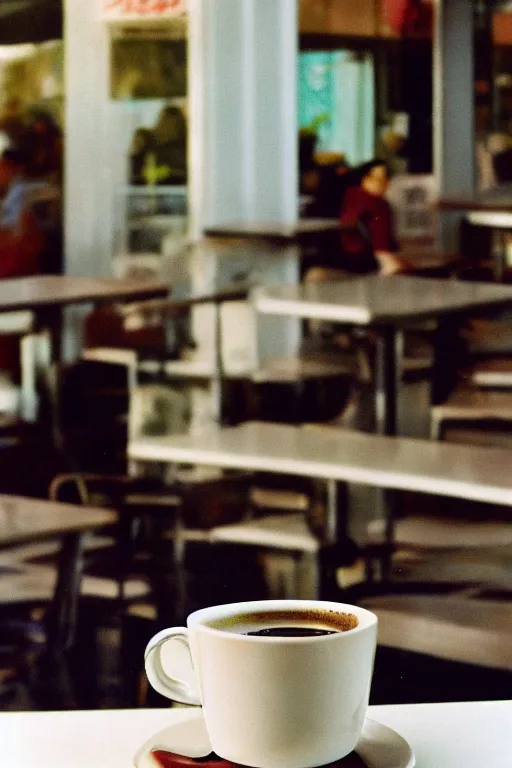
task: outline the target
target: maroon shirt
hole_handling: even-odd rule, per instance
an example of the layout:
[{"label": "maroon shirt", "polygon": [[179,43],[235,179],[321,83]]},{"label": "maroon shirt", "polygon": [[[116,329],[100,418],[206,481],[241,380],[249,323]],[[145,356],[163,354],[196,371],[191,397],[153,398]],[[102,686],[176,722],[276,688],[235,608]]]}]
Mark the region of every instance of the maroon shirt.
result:
[{"label": "maroon shirt", "polygon": [[371,194],[361,187],[354,187],[348,189],[345,195],[340,217],[341,224],[356,226],[341,233],[341,243],[343,266],[353,271],[364,273],[377,270],[378,266],[374,254],[378,251],[396,252],[399,248],[394,235],[393,216],[391,206],[383,197]]}]

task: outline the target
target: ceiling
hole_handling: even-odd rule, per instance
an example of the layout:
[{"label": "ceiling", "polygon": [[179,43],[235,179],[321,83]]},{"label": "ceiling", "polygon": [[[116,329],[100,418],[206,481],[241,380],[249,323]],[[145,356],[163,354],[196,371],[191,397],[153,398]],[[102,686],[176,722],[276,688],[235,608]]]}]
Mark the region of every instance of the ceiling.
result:
[{"label": "ceiling", "polygon": [[52,39],[62,39],[63,13],[62,8],[63,0],[0,0],[0,45],[39,42]]}]

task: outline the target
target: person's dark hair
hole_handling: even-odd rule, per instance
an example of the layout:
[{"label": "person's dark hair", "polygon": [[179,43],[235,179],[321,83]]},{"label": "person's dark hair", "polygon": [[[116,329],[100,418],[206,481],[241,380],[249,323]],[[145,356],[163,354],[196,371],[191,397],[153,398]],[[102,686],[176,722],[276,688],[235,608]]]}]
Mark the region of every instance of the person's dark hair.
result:
[{"label": "person's dark hair", "polygon": [[300,172],[308,171],[315,167],[315,152],[317,141],[317,135],[304,131],[299,131],[299,168]]},{"label": "person's dark hair", "polygon": [[1,156],[4,161],[16,167],[21,168],[25,168],[27,164],[28,159],[25,152],[18,148],[11,147],[4,150]]},{"label": "person's dark hair", "polygon": [[318,186],[314,202],[308,209],[308,215],[323,218],[336,218],[340,212],[346,188],[345,179],[347,175],[351,170],[348,165],[344,160],[338,160],[323,166],[318,166],[319,180]]},{"label": "person's dark hair", "polygon": [[26,120],[29,130],[32,130],[36,127],[54,135],[61,135],[62,133],[61,129],[56,120],[51,113],[43,109],[35,107],[29,109]]},{"label": "person's dark hair", "polygon": [[373,168],[380,167],[385,167],[389,175],[389,167],[386,161],[379,158],[375,158],[371,160],[354,167],[347,171],[343,178],[346,186],[359,186],[363,180],[370,172]]},{"label": "person's dark hair", "polygon": [[180,134],[179,140],[186,140],[187,134],[187,124],[185,116],[183,112],[179,107],[172,105],[167,105],[162,108],[159,116],[156,128],[157,130],[161,124],[162,120],[172,119]]},{"label": "person's dark hair", "polygon": [[20,146],[25,144],[27,139],[27,127],[24,121],[19,117],[14,116],[12,117],[8,117],[0,121],[0,130],[7,135],[11,146]]}]

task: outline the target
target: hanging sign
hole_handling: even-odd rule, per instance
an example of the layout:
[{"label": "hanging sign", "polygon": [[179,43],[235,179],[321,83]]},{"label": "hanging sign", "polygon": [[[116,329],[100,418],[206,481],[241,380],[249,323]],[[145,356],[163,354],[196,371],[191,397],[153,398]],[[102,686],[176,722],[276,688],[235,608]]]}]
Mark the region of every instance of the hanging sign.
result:
[{"label": "hanging sign", "polygon": [[188,0],[102,0],[102,16],[104,20],[121,22],[132,21],[138,21],[146,19],[151,20],[174,18],[181,15],[187,11]]}]

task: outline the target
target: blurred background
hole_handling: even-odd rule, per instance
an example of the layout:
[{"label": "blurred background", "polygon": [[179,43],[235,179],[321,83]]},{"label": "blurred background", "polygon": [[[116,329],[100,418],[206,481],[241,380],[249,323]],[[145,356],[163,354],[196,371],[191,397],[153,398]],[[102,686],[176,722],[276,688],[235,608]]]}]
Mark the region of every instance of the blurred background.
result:
[{"label": "blurred background", "polygon": [[[350,519],[348,542],[324,553],[325,521],[333,487],[307,476],[220,470],[165,461],[134,462],[127,449],[138,438],[198,435],[251,421],[373,433],[379,420],[374,395],[378,330],[259,314],[251,297],[255,288],[307,283],[316,274],[343,280],[371,271],[386,280],[383,264],[433,285],[507,286],[512,273],[512,5],[494,0],[0,0],[0,297],[0,472],[0,618],[0,709],[99,708],[166,704],[147,688],[140,657],[148,637],[201,605],[256,597],[310,595],[319,567],[331,575],[327,593],[340,601],[361,601],[382,614],[383,634],[376,665],[373,703],[506,698],[511,689],[512,569],[510,505],[402,491],[395,515],[405,526],[394,541],[385,540],[386,508],[380,490],[348,483],[336,501]],[[448,333],[437,316],[402,327],[396,433],[403,437],[490,449],[510,449],[512,348],[509,306],[489,317],[468,311]],[[58,520],[62,504],[114,509],[117,521],[93,526],[73,549],[66,528],[57,536],[36,528],[36,509],[25,540],[5,534],[14,519],[8,498],[50,501]],[[51,282],[37,305],[21,297],[14,312],[8,301],[17,289],[3,280],[38,276],[122,280],[126,292],[70,300]],[[430,397],[440,338],[445,369],[458,366],[441,398]],[[368,216],[376,211],[386,219],[387,232],[376,235]],[[362,189],[379,201],[361,212],[357,195]],[[348,268],[354,252],[369,259],[370,268]],[[242,541],[232,527],[258,522]]]}]

